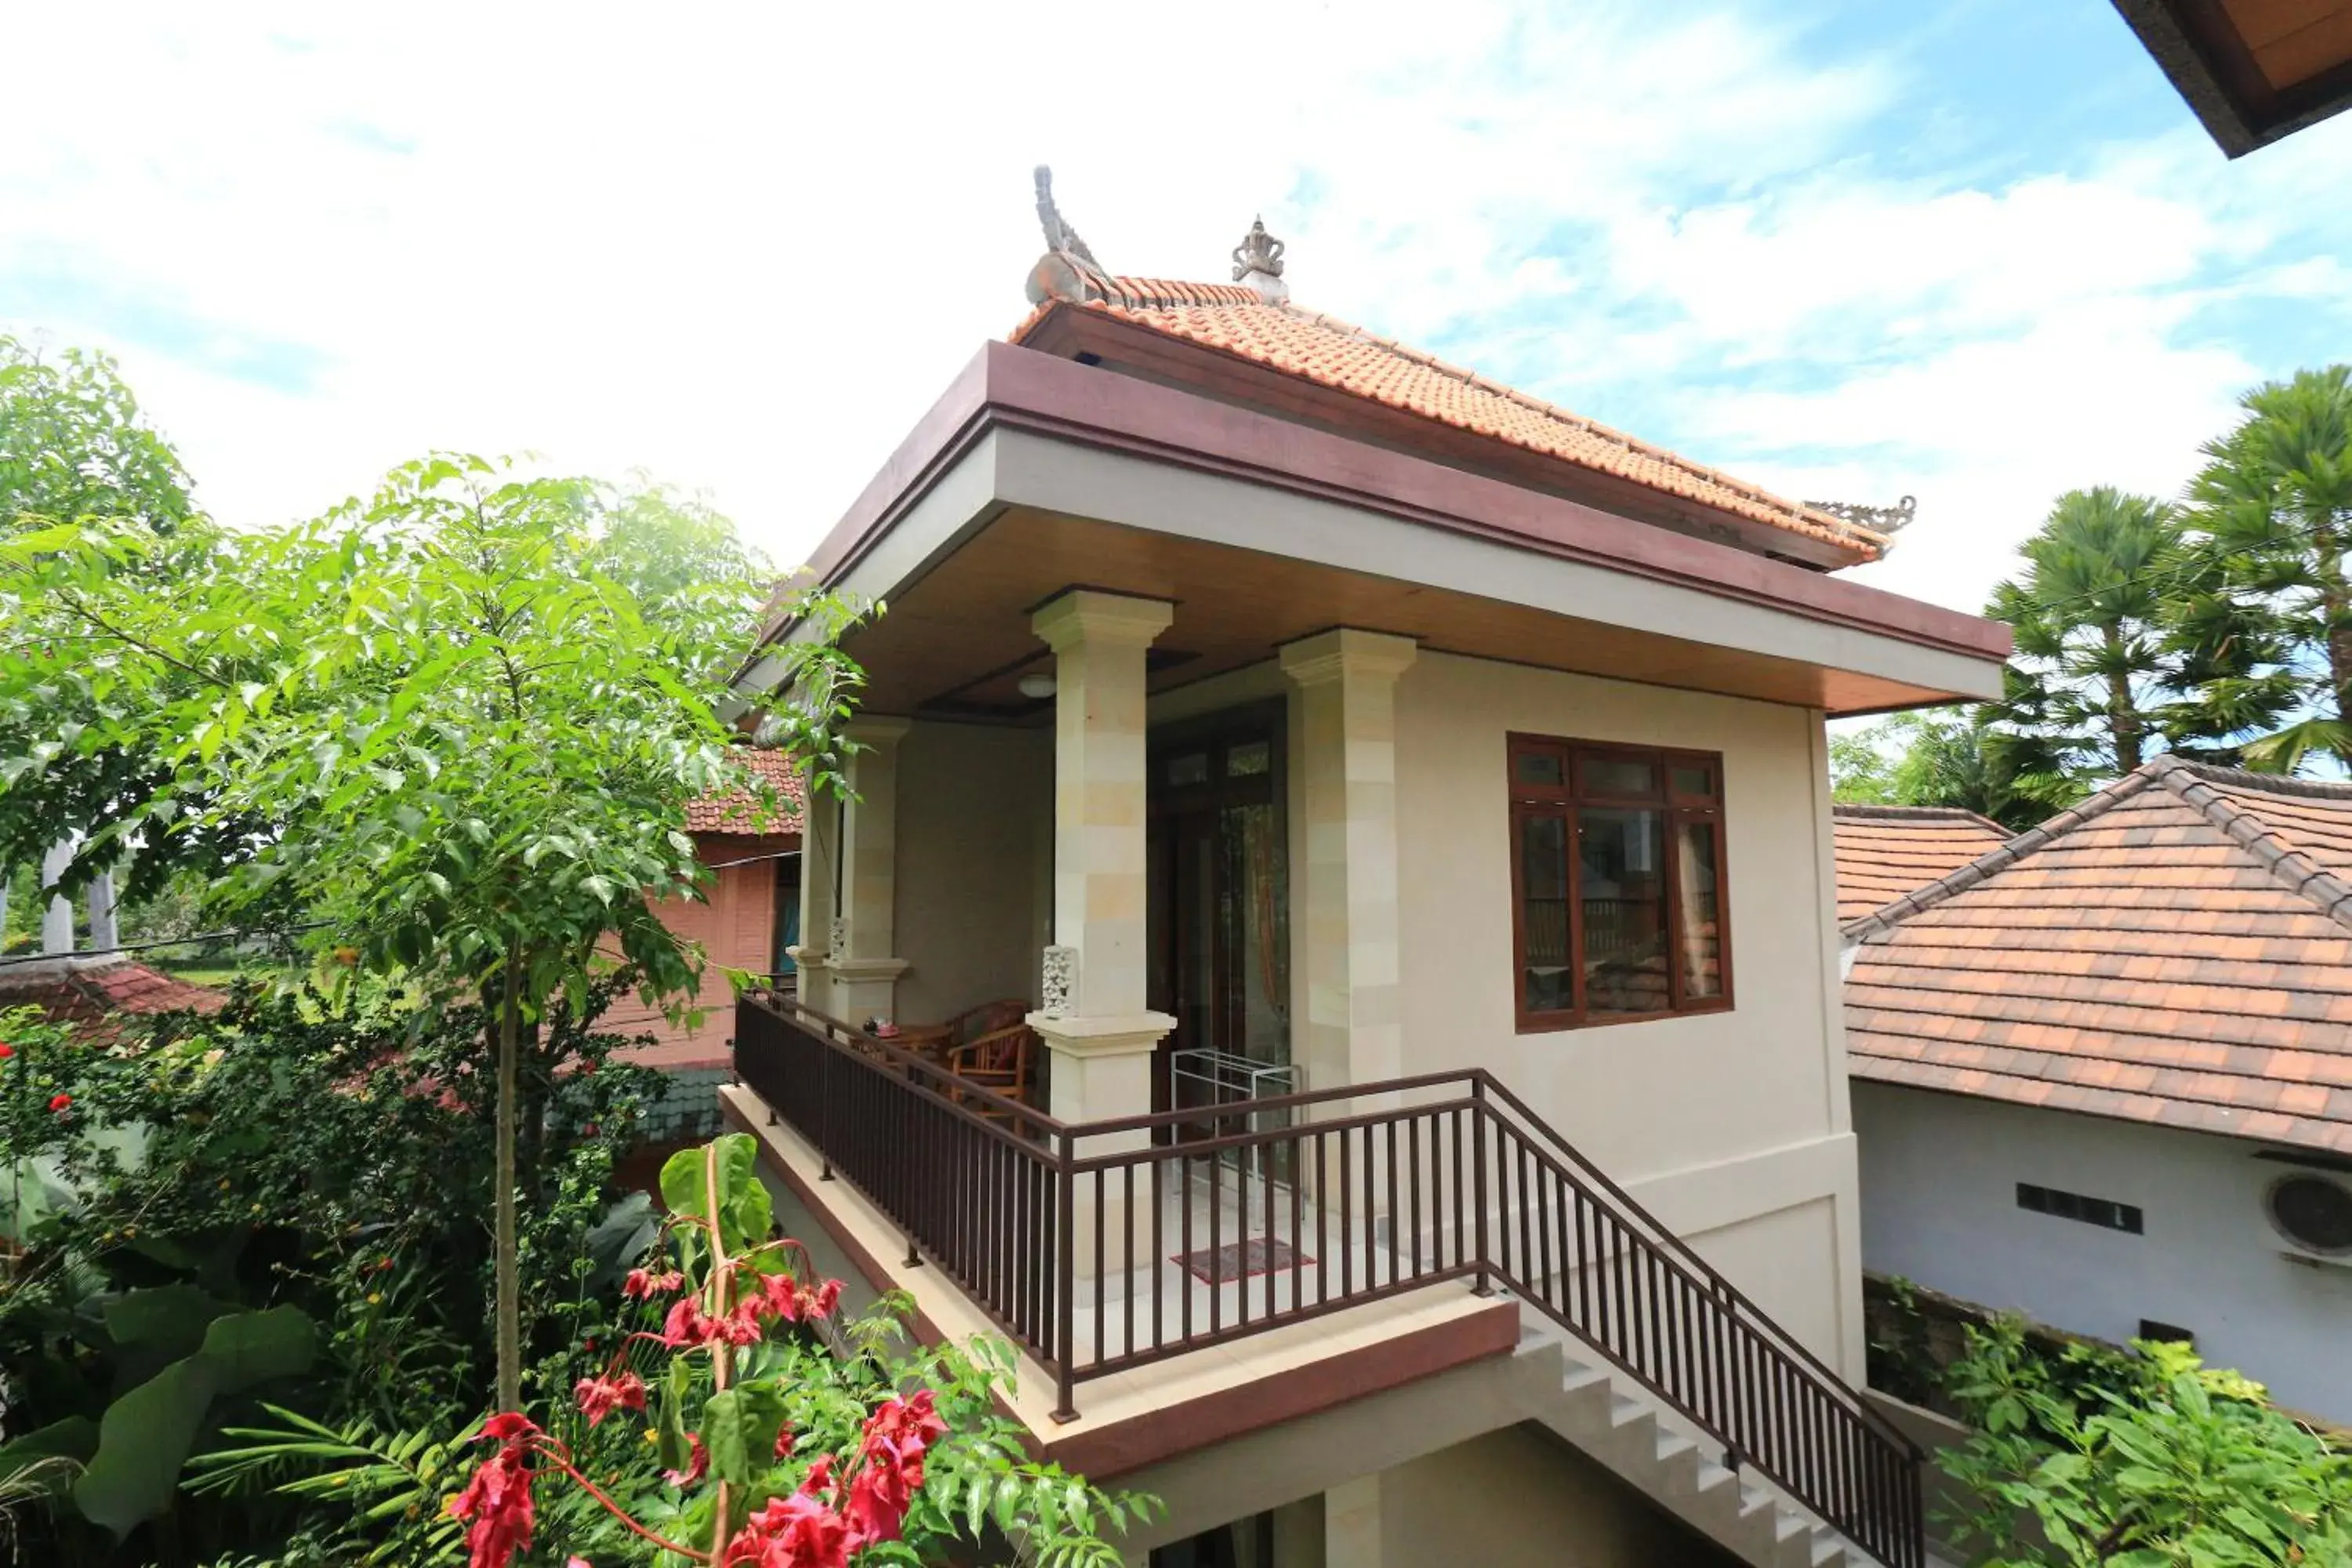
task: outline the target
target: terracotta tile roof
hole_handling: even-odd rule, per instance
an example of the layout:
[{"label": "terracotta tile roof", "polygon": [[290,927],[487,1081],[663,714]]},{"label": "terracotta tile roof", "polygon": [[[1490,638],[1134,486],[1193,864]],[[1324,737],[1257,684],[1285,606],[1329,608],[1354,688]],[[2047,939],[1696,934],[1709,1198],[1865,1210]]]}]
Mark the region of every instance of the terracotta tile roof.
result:
[{"label": "terracotta tile roof", "polygon": [[1061,288],[1075,285],[1086,299],[1048,298],[1008,336],[1018,345],[1056,308],[1077,308],[1098,311],[1390,406],[1840,548],[1857,563],[1880,557],[1888,536],[1810,506],[1797,503],[1332,316],[1265,300],[1250,288],[1108,275],[1066,254],[1041,262],[1041,276],[1058,272]]},{"label": "terracotta tile roof", "polygon": [[36,977],[18,982],[11,979],[7,970],[0,968],[0,1011],[25,1006],[38,1007],[49,1021],[68,1026],[82,1038],[100,1043],[116,1037],[120,1017],[189,1010],[206,1015],[217,1011],[226,999],[217,990],[184,982],[133,961],[122,960],[111,963],[86,963],[60,973],[43,964]]},{"label": "terracotta tile roof", "polygon": [[798,834],[801,830],[804,802],[800,781],[782,752],[745,748],[739,757],[748,770],[765,779],[790,804],[787,815],[763,823],[759,819],[757,800],[748,789],[732,789],[707,795],[688,805],[688,831],[691,833],[763,835]]},{"label": "terracotta tile roof", "polygon": [[1957,808],[1840,804],[1833,808],[1837,920],[1842,923],[1864,915],[1963,866],[2002,844],[2010,836],[2006,828],[1974,813]]},{"label": "terracotta tile roof", "polygon": [[2153,762],[2068,812],[1844,925],[1856,949],[1844,987],[1850,1067],[1856,1077],[2352,1154],[2352,785],[2268,778],[2165,759]]}]

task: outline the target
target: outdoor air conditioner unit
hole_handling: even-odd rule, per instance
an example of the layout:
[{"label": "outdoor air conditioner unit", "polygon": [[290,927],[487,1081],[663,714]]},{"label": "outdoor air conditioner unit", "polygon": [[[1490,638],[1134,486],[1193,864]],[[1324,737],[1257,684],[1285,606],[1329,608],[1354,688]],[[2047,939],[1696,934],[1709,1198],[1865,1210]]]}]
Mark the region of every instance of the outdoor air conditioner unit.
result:
[{"label": "outdoor air conditioner unit", "polygon": [[2264,1193],[2263,1206],[2269,1224],[2284,1242],[2283,1251],[2292,1259],[2312,1265],[2352,1268],[2352,1185],[2331,1174],[2305,1170],[2284,1173],[2272,1182]]}]

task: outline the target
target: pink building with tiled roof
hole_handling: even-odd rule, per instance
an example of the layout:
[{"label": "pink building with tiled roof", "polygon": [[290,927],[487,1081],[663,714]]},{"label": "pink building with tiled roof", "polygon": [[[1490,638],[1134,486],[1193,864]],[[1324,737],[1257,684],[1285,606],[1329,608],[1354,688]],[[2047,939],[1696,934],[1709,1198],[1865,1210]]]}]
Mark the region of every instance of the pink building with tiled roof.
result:
[{"label": "pink building with tiled roof", "polygon": [[[2191,1331],[2210,1357],[2269,1383],[2286,1403],[2352,1421],[2352,1363],[2337,1348],[2352,1324],[2352,784],[2273,778],[2200,766],[2161,757],[2029,833],[1990,843],[1955,864],[1963,845],[1934,816],[1872,817],[1869,839],[1839,837],[1841,907],[1876,900],[1846,919],[1845,1035],[1862,1152],[1865,1261],[1995,1309],[2013,1307],[2061,1328],[2121,1341],[2152,1323]],[[1890,892],[1885,873],[1896,860],[1932,874]]]},{"label": "pink building with tiled roof", "polygon": [[703,1016],[699,1023],[675,1022],[626,998],[617,1004],[604,1026],[618,1033],[652,1035],[657,1044],[631,1050],[631,1058],[677,1073],[691,1069],[702,1086],[728,1064],[736,993],[727,971],[741,971],[765,977],[791,970],[785,947],[797,940],[798,874],[804,799],[800,780],[781,752],[747,748],[738,758],[775,793],[781,808],[770,813],[749,789],[731,791],[689,803],[687,827],[713,879],[701,899],[670,900],[658,907],[666,924],[702,946],[707,966],[697,1001]]}]

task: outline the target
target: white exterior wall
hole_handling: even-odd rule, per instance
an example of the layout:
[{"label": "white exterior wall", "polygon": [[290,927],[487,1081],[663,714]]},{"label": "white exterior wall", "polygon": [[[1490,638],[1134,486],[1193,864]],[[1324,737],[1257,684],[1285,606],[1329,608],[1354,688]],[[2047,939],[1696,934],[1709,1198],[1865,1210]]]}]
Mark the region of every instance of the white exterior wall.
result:
[{"label": "white exterior wall", "polygon": [[[1862,1166],[1864,1259],[1869,1267],[1996,1310],[2014,1310],[2054,1328],[2122,1342],[2135,1336],[2144,1318],[2191,1330],[2203,1358],[2265,1383],[2281,1404],[2334,1421],[2352,1423],[2352,1267],[2297,1262],[2269,1223],[2263,1200],[2269,1184],[2299,1168],[2258,1158],[2251,1142],[1859,1081],[1852,1087]],[[2136,1236],[2019,1208],[2015,1190],[2020,1182],[2135,1205],[2143,1211],[2145,1234]]]},{"label": "white exterior wall", "polygon": [[[1824,741],[1819,711],[1425,653],[1398,682],[1396,755],[1402,897],[1402,1072],[1486,1067],[1826,1361],[1858,1380],[1862,1364],[1859,1236],[1836,968]],[[1722,752],[1735,1007],[1727,1013],[1524,1035],[1516,1032],[1506,735],[1514,731]]]}]

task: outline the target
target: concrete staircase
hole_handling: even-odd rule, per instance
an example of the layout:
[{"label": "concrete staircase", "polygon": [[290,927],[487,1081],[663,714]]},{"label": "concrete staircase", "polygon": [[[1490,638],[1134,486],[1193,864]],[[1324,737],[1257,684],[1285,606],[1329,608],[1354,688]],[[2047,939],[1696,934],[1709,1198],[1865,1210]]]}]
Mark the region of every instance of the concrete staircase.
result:
[{"label": "concrete staircase", "polygon": [[1874,1561],[1752,1472],[1736,1474],[1720,1463],[1720,1451],[1711,1440],[1695,1436],[1685,1421],[1646,1389],[1596,1356],[1533,1310],[1526,1310],[1517,1355],[1527,1417],[1544,1426],[1670,1513],[1753,1568],[1873,1568]]}]

